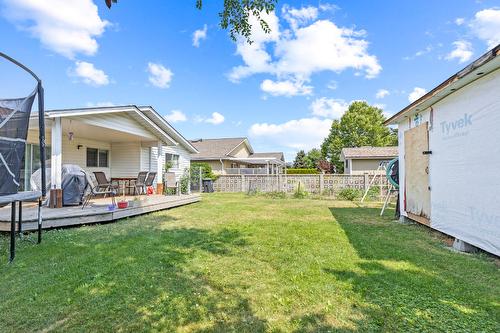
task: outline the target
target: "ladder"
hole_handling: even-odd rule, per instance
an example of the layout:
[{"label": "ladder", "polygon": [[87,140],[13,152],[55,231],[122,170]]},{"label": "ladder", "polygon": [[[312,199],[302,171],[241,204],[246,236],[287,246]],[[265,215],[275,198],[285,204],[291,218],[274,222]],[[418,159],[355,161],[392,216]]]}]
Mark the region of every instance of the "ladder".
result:
[{"label": "ladder", "polygon": [[363,203],[370,189],[373,185],[378,175],[381,179],[382,181],[383,177],[386,177],[386,170],[388,163],[389,162],[383,161],[381,162],[380,162],[378,167],[374,174],[365,190],[364,194],[361,200],[361,203]]}]

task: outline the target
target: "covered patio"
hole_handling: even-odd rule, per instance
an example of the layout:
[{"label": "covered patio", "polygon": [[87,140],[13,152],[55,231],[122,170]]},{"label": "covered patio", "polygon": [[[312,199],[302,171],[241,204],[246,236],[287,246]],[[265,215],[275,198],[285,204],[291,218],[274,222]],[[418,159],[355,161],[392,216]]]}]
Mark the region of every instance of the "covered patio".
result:
[{"label": "covered patio", "polygon": [[[94,171],[103,171],[110,180],[114,178],[118,181],[134,179],[140,171],[154,171],[160,176],[163,172],[162,150],[164,146],[174,146],[178,144],[135,106],[124,107],[58,110],[47,111],[47,126],[46,137],[50,152],[50,190],[61,190],[62,164],[74,164],[79,166],[92,176]],[[33,164],[25,163],[25,173],[24,185],[27,190],[30,186],[30,176],[35,170]],[[38,131],[35,125],[36,119],[33,119],[33,124],[30,128],[28,136],[28,143],[35,142],[38,135]],[[28,146],[26,161],[33,160]],[[154,184],[162,184],[162,178],[158,176]]]}]

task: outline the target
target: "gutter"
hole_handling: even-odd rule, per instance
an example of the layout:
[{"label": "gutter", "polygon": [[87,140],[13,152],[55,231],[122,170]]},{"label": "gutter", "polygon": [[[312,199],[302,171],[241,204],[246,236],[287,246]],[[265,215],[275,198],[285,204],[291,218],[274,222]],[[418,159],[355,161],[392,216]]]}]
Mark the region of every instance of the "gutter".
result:
[{"label": "gutter", "polygon": [[[500,43],[498,45],[484,54],[466,67],[450,77],[434,88],[426,94],[403,109],[385,121],[383,125],[390,125],[398,122],[397,120],[402,116],[416,109],[416,111],[421,111],[416,108],[434,98],[437,98],[429,107],[462,87],[452,88],[447,92],[444,95],[438,96],[439,94],[452,85],[462,80],[479,68],[485,65],[500,55]],[[485,73],[480,72],[481,76],[474,78],[471,82],[491,72]],[[497,68],[492,70],[493,71],[499,68]],[[464,86],[469,83],[468,81]],[[421,109],[428,108],[426,107]]]}]

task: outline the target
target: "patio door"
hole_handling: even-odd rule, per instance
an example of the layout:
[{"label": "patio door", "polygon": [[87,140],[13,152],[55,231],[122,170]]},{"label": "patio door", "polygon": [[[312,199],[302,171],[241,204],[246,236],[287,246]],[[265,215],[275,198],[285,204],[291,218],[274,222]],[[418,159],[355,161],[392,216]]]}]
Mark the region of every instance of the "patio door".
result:
[{"label": "patio door", "polygon": [[430,195],[429,172],[429,148],[428,121],[416,127],[408,130],[404,134],[405,156],[405,209],[409,217],[421,223],[428,225],[430,224]]}]

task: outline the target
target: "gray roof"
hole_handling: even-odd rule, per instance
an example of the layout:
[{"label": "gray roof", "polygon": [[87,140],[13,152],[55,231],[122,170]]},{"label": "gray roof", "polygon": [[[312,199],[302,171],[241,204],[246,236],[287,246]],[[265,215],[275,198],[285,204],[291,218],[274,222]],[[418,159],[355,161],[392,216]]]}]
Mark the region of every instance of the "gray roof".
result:
[{"label": "gray roof", "polygon": [[398,146],[381,147],[377,147],[365,146],[366,147],[343,148],[341,154],[341,158],[354,159],[367,159],[388,158],[394,158],[398,156]]},{"label": "gray roof", "polygon": [[195,159],[207,159],[212,158],[217,159],[224,158],[230,156],[228,154],[244,141],[247,140],[245,137],[240,137],[236,138],[226,138],[210,139],[190,140],[191,144],[200,152],[192,157]]},{"label": "gray roof", "polygon": [[272,158],[284,161],[284,154],[281,152],[265,152],[263,153],[255,153],[250,155],[249,157],[268,158]]}]

